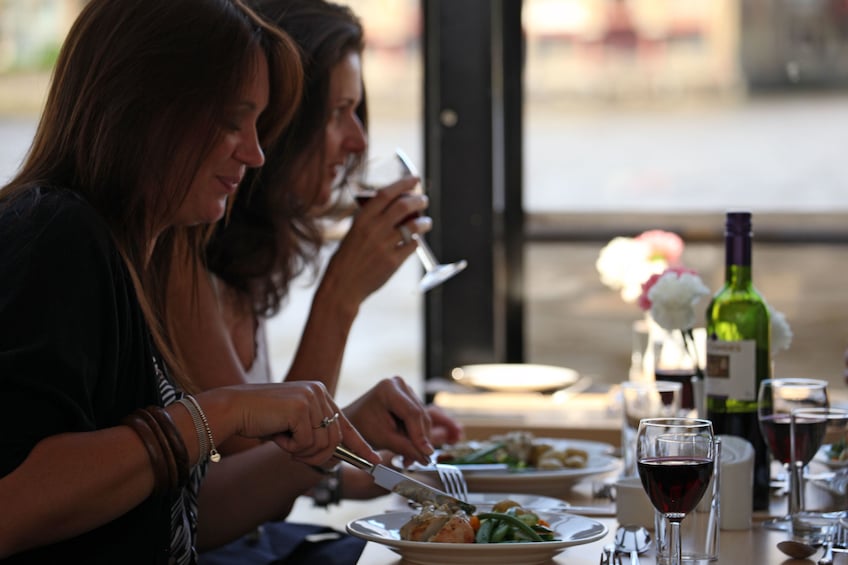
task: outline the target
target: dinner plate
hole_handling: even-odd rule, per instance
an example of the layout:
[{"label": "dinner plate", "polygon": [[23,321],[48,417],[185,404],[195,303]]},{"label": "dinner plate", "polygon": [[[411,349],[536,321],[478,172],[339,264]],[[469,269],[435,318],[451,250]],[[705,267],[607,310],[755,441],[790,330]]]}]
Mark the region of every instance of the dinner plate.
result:
[{"label": "dinner plate", "polygon": [[532,392],[547,391],[565,388],[579,381],[579,375],[575,370],[563,367],[535,364],[509,363],[497,363],[495,364],[479,364],[467,365],[455,368],[451,372],[452,378],[459,383],[495,391],[510,392]]},{"label": "dinner plate", "polygon": [[547,521],[556,534],[560,541],[495,544],[476,544],[416,542],[401,540],[399,529],[417,513],[410,511],[400,511],[380,514],[351,521],[346,526],[347,533],[362,539],[384,545],[402,556],[406,562],[422,565],[443,565],[447,563],[458,565],[528,565],[547,564],[556,555],[569,547],[594,542],[607,534],[607,527],[596,520],[566,513],[538,512],[539,516]]},{"label": "dinner plate", "polygon": [[[575,448],[585,450],[588,455],[586,467],[549,470],[528,469],[512,470],[500,465],[488,465],[456,466],[462,470],[468,485],[469,492],[534,494],[555,497],[565,496],[576,482],[584,478],[613,471],[619,467],[619,460],[612,455],[613,448],[612,444],[587,440],[550,438],[538,438],[533,441],[551,444],[555,449]],[[416,463],[405,469],[410,473],[419,473],[432,475],[427,482],[432,483],[438,480],[434,466],[424,466]],[[439,454],[438,450],[433,456],[435,461]]]},{"label": "dinner plate", "polygon": [[497,503],[507,499],[511,500],[519,504],[523,508],[537,512],[553,512],[557,513],[570,512],[568,503],[560,499],[552,497],[540,495],[520,493],[486,493],[474,492],[468,494],[468,502],[476,506],[478,511],[488,511]]}]

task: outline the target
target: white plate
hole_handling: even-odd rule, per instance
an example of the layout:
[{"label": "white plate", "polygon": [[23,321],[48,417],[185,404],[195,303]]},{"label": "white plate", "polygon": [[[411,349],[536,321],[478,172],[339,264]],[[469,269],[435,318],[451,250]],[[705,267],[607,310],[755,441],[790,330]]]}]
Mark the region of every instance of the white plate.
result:
[{"label": "white plate", "polygon": [[478,511],[485,510],[489,510],[497,503],[506,499],[512,500],[524,508],[538,512],[553,512],[557,513],[570,512],[569,507],[569,503],[553,497],[530,494],[518,493],[483,493],[476,492],[468,494],[468,502],[476,506]]},{"label": "white plate", "polygon": [[[533,441],[551,444],[555,449],[575,448],[584,450],[589,454],[586,467],[551,470],[542,470],[530,469],[514,471],[497,467],[493,469],[483,465],[476,465],[469,468],[460,465],[456,466],[462,469],[470,492],[493,493],[514,493],[544,495],[554,497],[566,496],[573,485],[578,481],[589,476],[610,472],[619,467],[619,460],[611,455],[614,448],[611,444],[587,440],[547,438],[538,438]],[[407,472],[435,475],[437,471],[432,467],[414,464],[407,468]],[[439,478],[430,478],[427,482],[431,484]],[[434,455],[434,460],[438,455],[438,450]],[[396,465],[400,462],[395,460]]]},{"label": "white plate", "polygon": [[813,460],[821,463],[834,470],[840,469],[848,467],[848,460],[833,460],[828,457],[828,453],[830,446],[829,444],[824,444],[819,450]]},{"label": "white plate", "polygon": [[481,364],[467,365],[452,369],[451,376],[457,382],[463,384],[496,391],[513,392],[544,391],[560,389],[574,384],[579,378],[579,374],[572,369],[546,365],[513,363],[499,363],[497,364]]},{"label": "white plate", "polygon": [[359,538],[385,545],[403,557],[406,562],[422,565],[444,565],[448,563],[458,565],[528,565],[547,564],[556,555],[569,547],[594,542],[607,534],[607,526],[590,518],[564,513],[538,512],[550,524],[560,541],[501,544],[473,544],[415,542],[400,540],[399,529],[416,514],[411,511],[385,513],[351,521],[346,526],[347,532]]}]

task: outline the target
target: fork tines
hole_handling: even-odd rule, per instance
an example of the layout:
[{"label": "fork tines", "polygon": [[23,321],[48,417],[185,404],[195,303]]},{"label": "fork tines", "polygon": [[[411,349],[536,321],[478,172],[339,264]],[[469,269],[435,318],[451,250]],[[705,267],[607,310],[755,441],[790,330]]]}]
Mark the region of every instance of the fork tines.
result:
[{"label": "fork tines", "polygon": [[468,501],[468,491],[467,484],[461,470],[457,467],[452,465],[438,463],[436,467],[439,477],[444,487],[446,493],[460,500],[464,501]]}]

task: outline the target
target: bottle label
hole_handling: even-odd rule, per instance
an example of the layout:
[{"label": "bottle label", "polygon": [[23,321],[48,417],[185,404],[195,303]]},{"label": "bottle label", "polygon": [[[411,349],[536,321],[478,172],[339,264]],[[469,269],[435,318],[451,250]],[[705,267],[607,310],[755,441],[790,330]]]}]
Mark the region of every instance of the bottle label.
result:
[{"label": "bottle label", "polygon": [[756,340],[731,341],[707,340],[707,353],[705,393],[709,396],[719,396],[744,401],[755,401],[757,397],[756,362]]}]

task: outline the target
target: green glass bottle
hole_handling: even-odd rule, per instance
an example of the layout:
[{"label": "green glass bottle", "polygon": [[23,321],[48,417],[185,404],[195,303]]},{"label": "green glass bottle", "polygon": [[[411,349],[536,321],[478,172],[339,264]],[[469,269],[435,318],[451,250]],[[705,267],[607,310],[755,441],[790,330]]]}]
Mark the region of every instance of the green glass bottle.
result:
[{"label": "green glass bottle", "polygon": [[758,424],[757,409],[757,395],[760,382],[770,377],[770,319],[767,305],[752,283],[751,255],[752,243],[751,214],[747,212],[728,212],[725,235],[726,253],[725,284],[709,304],[706,314],[707,331],[708,335],[706,376],[707,416],[713,423],[715,433],[741,436],[753,444],[755,452],[753,496],[753,510],[767,510],[769,503],[769,454]]}]

